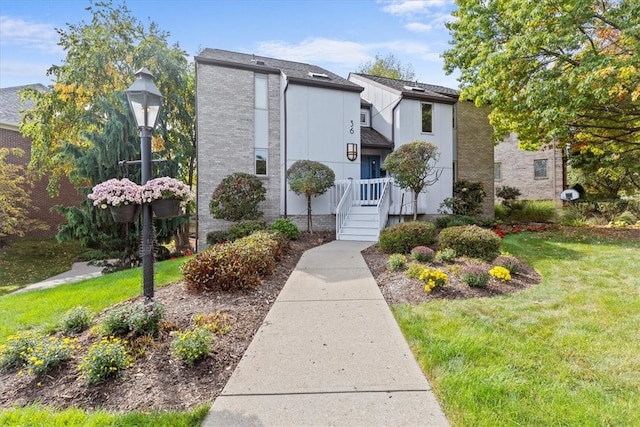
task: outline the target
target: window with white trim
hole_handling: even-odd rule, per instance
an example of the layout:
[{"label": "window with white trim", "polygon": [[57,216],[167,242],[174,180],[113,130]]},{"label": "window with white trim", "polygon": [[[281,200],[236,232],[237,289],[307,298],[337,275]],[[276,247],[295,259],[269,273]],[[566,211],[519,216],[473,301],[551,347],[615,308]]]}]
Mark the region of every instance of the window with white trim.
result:
[{"label": "window with white trim", "polygon": [[361,109],[360,116],[360,124],[361,126],[366,127],[370,126],[370,122],[369,118],[370,112],[368,109]]}]

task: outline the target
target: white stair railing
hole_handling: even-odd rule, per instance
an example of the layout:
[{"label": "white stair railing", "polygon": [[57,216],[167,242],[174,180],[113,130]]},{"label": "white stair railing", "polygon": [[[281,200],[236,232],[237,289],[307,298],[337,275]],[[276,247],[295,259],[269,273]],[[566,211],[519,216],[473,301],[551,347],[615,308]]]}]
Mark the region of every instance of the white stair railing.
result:
[{"label": "white stair railing", "polygon": [[349,211],[355,200],[353,188],[353,180],[349,180],[345,187],[343,187],[343,192],[339,202],[336,207],[336,233],[338,236],[342,229],[344,223],[349,213]]},{"label": "white stair railing", "polygon": [[381,190],[381,195],[377,207],[377,211],[379,223],[379,231],[385,228],[388,221],[389,212],[390,208],[391,198],[390,180],[386,180]]}]

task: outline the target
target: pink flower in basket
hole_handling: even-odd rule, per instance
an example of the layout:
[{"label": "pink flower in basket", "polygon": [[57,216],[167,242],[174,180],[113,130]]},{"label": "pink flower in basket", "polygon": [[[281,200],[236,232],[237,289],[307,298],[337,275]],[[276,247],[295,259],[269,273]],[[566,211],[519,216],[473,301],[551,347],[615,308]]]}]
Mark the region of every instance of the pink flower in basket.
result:
[{"label": "pink flower in basket", "polygon": [[94,202],[92,204],[106,210],[108,206],[120,206],[134,204],[138,205],[142,203],[142,196],[141,187],[128,179],[124,178],[119,180],[114,178],[96,185],[92,188],[92,192],[87,197]]},{"label": "pink flower in basket", "polygon": [[184,183],[174,178],[166,177],[161,177],[159,178],[152,179],[142,186],[142,199],[143,203],[150,203],[155,200],[164,199],[173,199],[180,200],[183,207],[192,200],[191,191],[189,187]]}]

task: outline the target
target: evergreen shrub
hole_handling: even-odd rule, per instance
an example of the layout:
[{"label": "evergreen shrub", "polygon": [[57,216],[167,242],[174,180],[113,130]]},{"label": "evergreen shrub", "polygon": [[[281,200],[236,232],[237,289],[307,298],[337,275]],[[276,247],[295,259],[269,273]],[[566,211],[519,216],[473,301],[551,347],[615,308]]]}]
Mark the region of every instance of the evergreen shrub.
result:
[{"label": "evergreen shrub", "polygon": [[390,254],[395,253],[401,253],[406,254],[410,252],[413,247],[420,246],[426,246],[431,244],[435,241],[436,233],[435,225],[429,222],[417,221],[400,223],[384,229],[380,233],[378,247],[381,252]]},{"label": "evergreen shrub", "polygon": [[467,226],[459,226],[447,228],[441,231],[438,238],[441,249],[450,248],[454,250],[458,256],[465,256],[484,260],[490,262],[500,255],[500,249],[502,242],[501,238],[492,231],[473,225]]},{"label": "evergreen shrub", "polygon": [[269,227],[270,230],[278,231],[282,233],[290,240],[296,240],[299,238],[300,232],[298,228],[290,219],[286,218],[281,218],[274,221]]}]

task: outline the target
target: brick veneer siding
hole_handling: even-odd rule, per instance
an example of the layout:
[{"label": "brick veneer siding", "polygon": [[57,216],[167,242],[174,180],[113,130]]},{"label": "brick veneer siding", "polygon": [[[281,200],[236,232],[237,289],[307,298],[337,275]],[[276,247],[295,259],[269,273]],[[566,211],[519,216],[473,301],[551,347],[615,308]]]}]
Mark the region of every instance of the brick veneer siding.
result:
[{"label": "brick veneer siding", "polygon": [[[553,200],[561,204],[560,195],[564,188],[562,151],[546,145],[537,151],[526,151],[518,148],[517,135],[512,134],[495,147],[495,162],[501,164],[501,178],[495,181],[495,187],[508,186],[518,188],[521,193],[520,200]],[[534,160],[547,159],[547,176],[543,178],[534,178]]]},{"label": "brick veneer siding", "polygon": [[[206,248],[206,236],[209,232],[228,229],[231,224],[226,221],[214,219],[209,210],[211,195],[223,178],[236,172],[254,173],[254,71],[230,68],[207,64],[197,63],[197,143],[198,177],[197,195],[198,249]],[[267,177],[260,177],[267,191],[266,200],[260,205],[265,221],[270,221],[279,217],[280,195],[280,78],[278,74],[268,74],[269,98],[268,134],[269,138]]]},{"label": "brick veneer siding", "polygon": [[491,110],[487,107],[476,107],[472,102],[463,101],[456,103],[457,151],[457,159],[456,180],[465,179],[472,182],[482,182],[486,195],[483,205],[483,215],[494,218],[494,178],[493,174],[494,158],[494,148],[491,142],[492,128],[488,121],[488,115]]},{"label": "brick veneer siding", "polygon": [[[50,209],[56,205],[72,206],[78,205],[82,202],[83,198],[66,178],[63,177],[60,184],[59,195],[56,197],[50,197],[47,191],[48,176],[34,182],[34,186],[25,186],[26,191],[30,194],[33,209],[29,213],[29,217],[33,219],[38,219],[44,222],[49,226],[48,230],[38,230],[27,232],[25,237],[39,237],[54,236],[57,232],[58,226],[66,221],[65,217]],[[24,152],[24,156],[19,158],[12,156],[8,156],[7,160],[17,164],[23,165],[25,171],[30,160],[31,140],[23,137],[19,131],[8,128],[0,127],[0,146],[8,148],[21,148]]]}]

